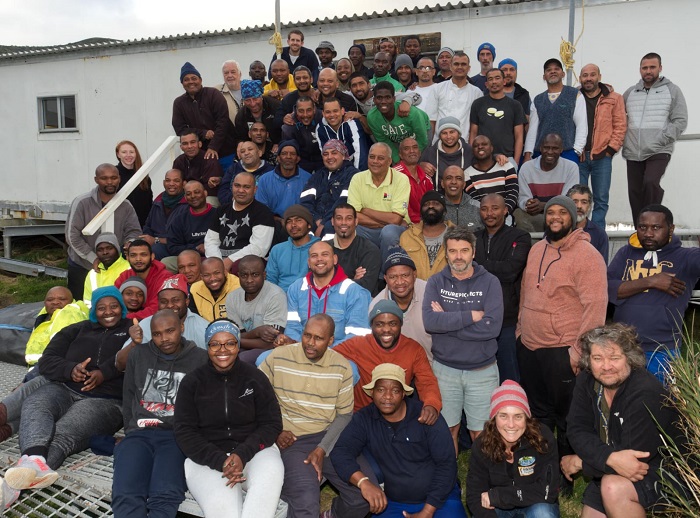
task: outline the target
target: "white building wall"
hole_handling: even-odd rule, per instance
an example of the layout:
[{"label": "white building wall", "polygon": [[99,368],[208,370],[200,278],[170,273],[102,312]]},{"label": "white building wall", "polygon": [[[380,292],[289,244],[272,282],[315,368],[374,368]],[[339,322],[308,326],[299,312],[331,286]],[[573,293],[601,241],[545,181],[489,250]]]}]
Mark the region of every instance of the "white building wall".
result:
[{"label": "white building wall", "polygon": [[[220,64],[227,59],[237,59],[246,77],[249,63],[257,58],[268,64],[274,49],[267,43],[270,30],[96,50],[92,53],[70,53],[16,60],[0,60],[4,82],[17,87],[6,88],[0,101],[0,115],[17,149],[7,155],[0,197],[0,206],[37,205],[50,212],[63,210],[74,196],[91,188],[94,168],[102,162],[115,162],[114,146],[120,139],[134,140],[145,160],[173,131],[170,124],[172,100],[183,92],[178,77],[183,62],[190,61],[201,71],[205,85],[212,86],[220,82]],[[568,0],[533,2],[301,27],[305,34],[307,47],[314,48],[321,39],[332,40],[341,58],[355,39],[413,33],[442,32],[442,45],[465,50],[472,59],[479,44],[486,40],[496,45],[496,61],[509,56],[519,61],[519,82],[534,95],[545,89],[541,65],[547,58],[558,56],[561,37],[568,34]],[[653,50],[663,57],[664,73],[686,93],[691,122],[686,134],[700,134],[699,98],[690,95],[692,80],[697,78],[688,45],[700,12],[700,3],[695,0],[586,0],[585,29],[575,55],[577,72],[585,63],[594,62],[602,69],[603,79],[621,93],[639,79],[638,66],[642,55]],[[695,210],[698,186],[694,170],[700,150],[700,139],[679,142],[662,184],[666,190],[665,203],[673,210],[680,225],[700,229],[700,211]],[[38,134],[37,96],[76,94],[79,134]],[[609,222],[630,221],[624,159],[615,158]],[[576,36],[581,28],[581,9],[577,9]],[[153,178],[157,192],[164,172]]]}]

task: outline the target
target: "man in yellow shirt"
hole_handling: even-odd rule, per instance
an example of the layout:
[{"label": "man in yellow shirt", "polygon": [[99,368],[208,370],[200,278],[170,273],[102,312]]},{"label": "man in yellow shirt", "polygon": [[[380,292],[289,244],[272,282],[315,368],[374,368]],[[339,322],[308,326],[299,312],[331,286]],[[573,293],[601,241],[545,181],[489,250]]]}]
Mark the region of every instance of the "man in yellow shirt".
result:
[{"label": "man in yellow shirt", "polygon": [[288,63],[282,59],[276,59],[271,66],[271,73],[272,79],[264,88],[263,95],[272,97],[279,100],[283,99],[285,95],[296,90],[297,89],[293,77],[290,73]]}]

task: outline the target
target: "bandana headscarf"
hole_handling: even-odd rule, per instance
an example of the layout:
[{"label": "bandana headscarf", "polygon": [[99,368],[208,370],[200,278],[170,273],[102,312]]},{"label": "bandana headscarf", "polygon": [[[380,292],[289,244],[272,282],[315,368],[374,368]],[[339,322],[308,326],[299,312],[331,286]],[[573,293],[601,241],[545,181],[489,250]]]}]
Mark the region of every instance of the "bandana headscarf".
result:
[{"label": "bandana headscarf", "polygon": [[328,141],[323,145],[323,151],[330,150],[335,150],[343,155],[344,159],[348,159],[349,157],[348,151],[346,145],[341,141],[336,139],[332,139]]},{"label": "bandana headscarf", "polygon": [[251,98],[259,98],[263,96],[263,86],[261,80],[241,80],[241,96],[243,100]]}]

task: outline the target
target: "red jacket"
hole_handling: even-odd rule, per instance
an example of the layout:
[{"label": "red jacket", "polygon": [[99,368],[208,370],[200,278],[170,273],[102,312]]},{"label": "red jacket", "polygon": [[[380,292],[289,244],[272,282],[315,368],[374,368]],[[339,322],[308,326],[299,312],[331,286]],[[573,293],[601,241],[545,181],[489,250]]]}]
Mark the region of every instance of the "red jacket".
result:
[{"label": "red jacket", "polygon": [[[167,270],[164,264],[157,260],[153,260],[146,279],[144,279],[148,293],[142,310],[126,314],[128,319],[136,318],[139,320],[155,314],[158,309],[158,293],[164,281],[174,275]],[[120,274],[115,283],[115,287],[119,288],[123,282],[130,277],[138,275],[130,268]]]},{"label": "red jacket", "polygon": [[408,177],[410,184],[410,195],[409,199],[408,212],[411,222],[415,224],[421,222],[421,200],[423,195],[428,191],[433,189],[433,183],[432,179],[428,177],[419,165],[417,165],[417,174],[420,180],[416,181],[413,177],[405,164],[402,160],[393,168],[403,173]]}]

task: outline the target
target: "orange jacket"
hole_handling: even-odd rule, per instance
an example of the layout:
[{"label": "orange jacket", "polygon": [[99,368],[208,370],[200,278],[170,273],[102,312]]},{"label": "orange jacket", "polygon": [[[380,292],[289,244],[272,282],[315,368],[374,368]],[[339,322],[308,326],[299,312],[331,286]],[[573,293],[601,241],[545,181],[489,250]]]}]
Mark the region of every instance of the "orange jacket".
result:
[{"label": "orange jacket", "polygon": [[623,96],[613,91],[613,86],[600,83],[601,93],[596,106],[590,152],[591,159],[595,160],[603,158],[608,151],[612,156],[622,148],[627,128],[627,118]]}]

